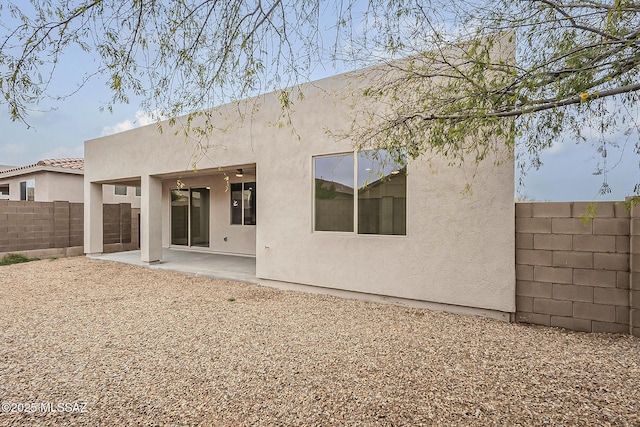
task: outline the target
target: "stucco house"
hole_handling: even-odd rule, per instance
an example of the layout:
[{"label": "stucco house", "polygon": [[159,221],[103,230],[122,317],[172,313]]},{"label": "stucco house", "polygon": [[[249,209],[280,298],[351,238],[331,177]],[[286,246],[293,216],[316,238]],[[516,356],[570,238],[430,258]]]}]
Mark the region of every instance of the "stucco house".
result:
[{"label": "stucco house", "polygon": [[[66,201],[73,203],[82,203],[84,199],[84,159],[79,158],[43,159],[34,164],[17,167],[5,166],[0,166],[0,200],[29,201],[43,202]],[[140,208],[140,188],[108,185],[103,188],[103,199],[105,204],[130,203],[133,208]]]},{"label": "stucco house", "polygon": [[[241,102],[221,106],[208,113],[215,131],[203,143],[209,147],[198,163],[196,171],[189,167],[194,150],[169,123],[161,123],[165,130],[160,134],[155,124],[85,142],[85,252],[90,255],[102,252],[102,207],[105,185],[141,186],[141,261],[151,263],[161,261],[164,248],[254,257],[259,284],[335,290],[356,295],[373,295],[401,303],[508,319],[515,312],[514,217],[513,189],[514,173],[513,159],[496,163],[491,159],[469,166],[475,175],[472,194],[461,194],[467,181],[466,167],[450,167],[445,159],[436,157],[396,163],[382,150],[353,151],[353,141],[335,139],[326,130],[340,131],[348,125],[357,97],[358,80],[348,73],[300,86],[305,98],[296,101],[291,112],[292,127],[276,125],[282,112],[277,93],[270,93]],[[240,120],[240,112],[253,109],[249,119]]]}]

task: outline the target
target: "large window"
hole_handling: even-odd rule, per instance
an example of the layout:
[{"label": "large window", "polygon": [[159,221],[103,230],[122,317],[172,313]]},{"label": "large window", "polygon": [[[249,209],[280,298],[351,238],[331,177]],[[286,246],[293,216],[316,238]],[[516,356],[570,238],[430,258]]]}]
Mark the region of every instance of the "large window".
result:
[{"label": "large window", "polygon": [[353,232],[355,228],[359,234],[406,235],[406,160],[396,158],[384,150],[368,150],[353,154],[346,154],[318,157],[314,158],[315,193],[314,198],[315,203],[314,210],[315,221],[314,230],[319,231],[338,231]]},{"label": "large window", "polygon": [[256,225],[256,194],[256,182],[247,182],[245,183],[234,183],[230,185],[231,195],[231,224],[246,225]]},{"label": "large window", "polygon": [[20,200],[25,201],[34,201],[35,197],[35,180],[32,179],[30,180],[20,182]]}]

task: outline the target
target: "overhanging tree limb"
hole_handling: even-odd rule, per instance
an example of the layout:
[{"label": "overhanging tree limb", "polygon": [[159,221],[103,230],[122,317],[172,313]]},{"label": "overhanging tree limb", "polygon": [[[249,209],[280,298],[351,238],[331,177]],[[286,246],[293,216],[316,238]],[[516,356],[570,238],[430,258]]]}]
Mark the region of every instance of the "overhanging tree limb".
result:
[{"label": "overhanging tree limb", "polygon": [[[578,95],[573,97],[565,99],[545,102],[539,105],[530,106],[504,111],[500,111],[485,113],[483,116],[487,118],[505,118],[516,117],[541,111],[558,108],[569,105],[582,103],[587,99],[582,95]],[[426,121],[435,120],[442,120],[459,121],[475,117],[474,111],[471,111],[467,114],[438,115],[434,114],[428,115],[417,113],[413,115],[403,118],[398,124],[405,120],[410,120],[418,118]],[[640,83],[603,91],[593,94],[586,94],[592,98],[604,98],[634,91],[640,90]]]}]

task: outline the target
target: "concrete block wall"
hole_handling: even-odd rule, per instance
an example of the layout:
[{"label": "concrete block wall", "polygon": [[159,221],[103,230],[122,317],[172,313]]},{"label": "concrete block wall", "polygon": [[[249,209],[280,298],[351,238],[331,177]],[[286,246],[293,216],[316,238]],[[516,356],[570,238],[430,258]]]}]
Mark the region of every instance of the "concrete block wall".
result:
[{"label": "concrete block wall", "polygon": [[84,205],[80,203],[70,203],[70,207],[69,212],[70,216],[69,221],[69,244],[71,247],[80,246],[84,246]]},{"label": "concrete block wall", "polygon": [[[26,256],[39,258],[60,257],[84,254],[83,246],[84,220],[82,203],[70,203],[65,201],[47,202],[19,201],[0,200],[0,258],[9,253],[20,253]],[[138,244],[137,239],[138,234],[137,211],[135,225],[132,218],[133,212],[129,204],[119,204],[115,205],[105,205],[105,211],[116,213],[108,218],[110,222],[104,224],[105,230],[109,227],[117,227],[117,240],[110,242],[119,245],[112,247],[105,244],[105,251],[114,250],[129,250],[137,248]],[[131,240],[135,232],[136,241]],[[125,226],[128,230],[120,230]]]},{"label": "concrete block wall", "polygon": [[132,249],[140,249],[140,240],[139,242],[140,232],[139,228],[140,226],[140,208],[131,208],[131,245]]},{"label": "concrete block wall", "polygon": [[630,221],[630,240],[629,244],[630,260],[630,275],[629,279],[630,295],[630,303],[631,307],[630,314],[631,333],[635,336],[640,336],[640,206],[636,206],[631,210]]},{"label": "concrete block wall", "polygon": [[[635,239],[631,224],[640,229],[638,209],[630,213],[621,202],[605,202],[595,203],[595,217],[586,222],[581,219],[587,212],[588,203],[564,202],[560,203],[516,203],[516,321],[567,328],[573,330],[589,332],[640,333],[640,316],[634,312],[632,301],[631,270],[637,267],[639,256],[633,257],[631,245],[640,243]],[[637,304],[640,312],[640,276],[637,285],[638,289]]]},{"label": "concrete block wall", "polygon": [[105,245],[121,242],[121,237],[120,222],[121,218],[120,211],[120,205],[106,204],[103,207],[103,241]]},{"label": "concrete block wall", "polygon": [[51,247],[52,242],[55,238],[54,231],[54,207],[52,203],[34,202],[14,202],[6,200],[0,200],[0,252],[32,250],[39,249],[46,249]]},{"label": "concrete block wall", "polygon": [[[110,217],[109,221],[113,222],[118,215],[120,219],[120,233],[121,241],[116,241],[104,242],[103,249],[104,253],[118,252],[139,249],[139,220],[140,208],[130,208],[130,204],[121,204],[113,206],[120,206],[120,210],[110,209]],[[105,220],[105,229],[106,227],[106,211],[103,211]]]},{"label": "concrete block wall", "polygon": [[59,248],[70,247],[70,238],[69,240],[70,228],[70,203],[61,201],[53,201],[54,211],[54,225],[53,229],[54,239],[53,244],[49,247]]}]

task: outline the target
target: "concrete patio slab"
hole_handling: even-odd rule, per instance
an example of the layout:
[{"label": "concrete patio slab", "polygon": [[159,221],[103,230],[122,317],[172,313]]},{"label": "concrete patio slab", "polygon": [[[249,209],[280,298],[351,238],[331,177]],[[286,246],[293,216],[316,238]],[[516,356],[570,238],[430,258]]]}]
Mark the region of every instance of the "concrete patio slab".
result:
[{"label": "concrete patio slab", "polygon": [[157,269],[174,271],[218,279],[230,280],[257,284],[255,258],[249,257],[216,254],[168,248],[163,248],[162,261],[150,264],[142,262],[140,250],[97,255],[89,258],[112,261],[147,267],[151,269]]}]

